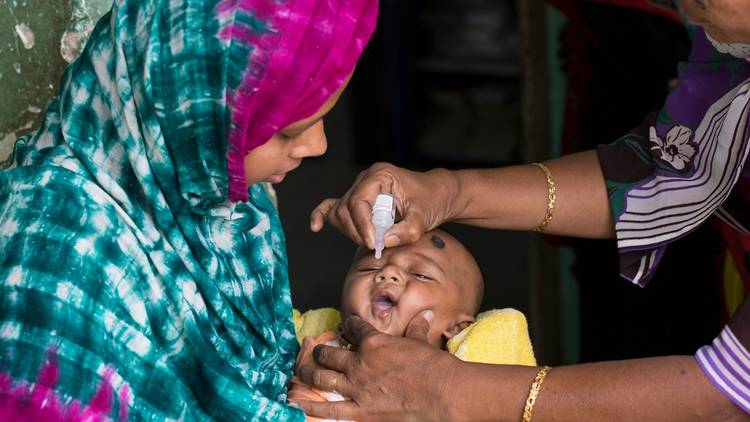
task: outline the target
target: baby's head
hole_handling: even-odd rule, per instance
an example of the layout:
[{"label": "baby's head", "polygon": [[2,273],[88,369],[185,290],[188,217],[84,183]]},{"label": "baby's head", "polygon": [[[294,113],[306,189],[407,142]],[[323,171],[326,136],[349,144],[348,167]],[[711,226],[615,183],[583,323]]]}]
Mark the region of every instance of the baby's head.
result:
[{"label": "baby's head", "polygon": [[433,310],[434,316],[428,335],[428,342],[442,348],[446,340],[457,334],[472,322],[481,304],[484,289],[481,273],[474,258],[458,240],[441,230],[433,230],[423,235],[419,241],[409,245],[385,249],[381,259],[376,259],[371,251],[360,248],[347,275],[342,296],[341,309],[343,317],[358,315],[379,330],[392,335],[403,336],[410,321],[422,311]]}]

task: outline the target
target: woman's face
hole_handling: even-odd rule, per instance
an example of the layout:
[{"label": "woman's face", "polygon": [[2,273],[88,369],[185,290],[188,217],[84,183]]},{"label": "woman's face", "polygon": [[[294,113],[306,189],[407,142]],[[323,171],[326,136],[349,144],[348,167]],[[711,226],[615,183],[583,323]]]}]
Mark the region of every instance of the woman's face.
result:
[{"label": "woman's face", "polygon": [[703,27],[708,34],[716,41],[724,43],[750,43],[750,0],[677,0],[681,8],[691,22]]},{"label": "woman's face", "polygon": [[348,79],[326,102],[314,115],[291,124],[281,129],[264,144],[254,149],[246,156],[244,161],[246,178],[249,185],[259,182],[281,183],[287,174],[298,167],[304,158],[320,156],[327,151],[327,141],[324,129],[323,118],[335,105],[348,83]]}]

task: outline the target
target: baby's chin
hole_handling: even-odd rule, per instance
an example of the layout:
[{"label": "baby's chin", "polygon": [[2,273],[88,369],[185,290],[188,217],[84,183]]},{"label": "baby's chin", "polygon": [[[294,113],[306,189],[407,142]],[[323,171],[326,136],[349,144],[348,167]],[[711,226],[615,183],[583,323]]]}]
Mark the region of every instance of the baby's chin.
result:
[{"label": "baby's chin", "polygon": [[399,336],[404,336],[405,328],[399,327],[399,323],[392,318],[386,322],[380,320],[367,312],[363,312],[359,313],[353,312],[352,313],[342,312],[342,321],[343,321],[350,317],[355,315],[361,318],[379,331],[390,335]]},{"label": "baby's chin", "polygon": [[[358,313],[356,312],[347,312],[346,310],[342,310],[342,322],[351,316],[357,316],[361,318],[379,331],[393,336],[404,337],[406,333],[406,326],[401,326],[399,322],[392,319],[387,322],[383,322],[366,311]],[[429,343],[441,348],[444,348],[444,342],[442,338],[428,338]],[[442,332],[442,329],[437,331]]]}]

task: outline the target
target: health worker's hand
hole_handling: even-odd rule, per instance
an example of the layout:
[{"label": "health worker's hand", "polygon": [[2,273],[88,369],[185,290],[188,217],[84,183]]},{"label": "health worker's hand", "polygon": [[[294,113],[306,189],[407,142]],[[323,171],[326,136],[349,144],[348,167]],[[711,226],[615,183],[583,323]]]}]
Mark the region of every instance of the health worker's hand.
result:
[{"label": "health worker's hand", "polygon": [[396,224],[386,233],[385,246],[392,247],[415,242],[426,232],[439,226],[456,214],[455,203],[459,193],[458,182],[452,172],[444,169],[437,169],[425,172],[414,172],[385,163],[377,163],[358,175],[349,191],[342,197],[337,199],[333,198],[322,201],[311,213],[311,230],[318,233],[327,222],[359,244],[374,250],[375,230],[371,220],[372,205],[379,193],[389,193],[393,194],[397,217]]},{"label": "health worker's hand", "polygon": [[297,373],[302,381],[321,390],[335,390],[350,399],[342,402],[322,402],[304,401],[294,402],[308,415],[332,419],[381,421],[435,420],[442,419],[447,412],[442,395],[455,372],[459,370],[460,361],[448,353],[428,344],[426,338],[432,311],[426,311],[415,317],[407,329],[406,337],[397,337],[379,332],[367,322],[356,316],[348,318],[344,324],[344,336],[358,348],[354,351],[320,345],[314,351],[314,356],[318,363],[330,369],[316,369],[311,366],[301,366]]}]

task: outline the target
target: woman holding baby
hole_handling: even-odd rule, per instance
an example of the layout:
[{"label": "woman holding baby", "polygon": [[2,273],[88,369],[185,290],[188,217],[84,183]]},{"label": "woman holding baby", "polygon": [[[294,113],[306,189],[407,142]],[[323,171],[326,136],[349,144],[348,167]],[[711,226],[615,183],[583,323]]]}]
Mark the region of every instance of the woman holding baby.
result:
[{"label": "woman holding baby", "polygon": [[304,420],[303,411],[289,406],[285,398],[299,346],[295,337],[284,234],[269,183],[278,183],[307,158],[322,155],[328,146],[321,118],[335,105],[375,27],[378,11],[377,0],[118,0],[96,26],[81,57],[64,71],[59,98],[50,102],[40,129],[18,140],[10,167],[0,171],[0,421],[216,420]]},{"label": "woman holding baby", "polygon": [[[567,236],[617,239],[622,277],[643,287],[649,282],[666,247],[715,214],[746,235],[750,232],[750,169],[746,165],[750,148],[750,0],[680,0],[679,4],[692,23],[693,46],[689,61],[680,65],[679,83],[659,112],[647,117],[642,125],[612,144],[589,151],[530,165],[484,170],[415,172],[379,163],[363,173],[343,198],[323,201],[311,214],[311,229],[318,231],[328,222],[359,243],[372,248],[374,231],[369,220],[371,203],[380,191],[393,193],[401,219],[387,234],[386,247],[407,244],[448,220],[493,229],[532,230]],[[345,419],[390,420],[558,420],[584,421],[683,420],[750,420],[750,299],[746,299],[713,343],[698,350],[694,356],[674,356],[547,368],[484,365],[463,362],[423,343],[431,323],[429,315],[415,317],[407,331],[409,339],[381,333],[356,316],[344,322],[345,335],[359,350],[350,351],[321,346],[315,349],[316,360],[326,369],[300,370],[303,380],[322,388],[333,385],[352,400],[340,403],[298,402],[308,414]]]}]

